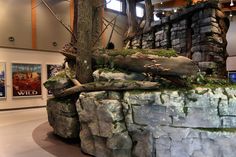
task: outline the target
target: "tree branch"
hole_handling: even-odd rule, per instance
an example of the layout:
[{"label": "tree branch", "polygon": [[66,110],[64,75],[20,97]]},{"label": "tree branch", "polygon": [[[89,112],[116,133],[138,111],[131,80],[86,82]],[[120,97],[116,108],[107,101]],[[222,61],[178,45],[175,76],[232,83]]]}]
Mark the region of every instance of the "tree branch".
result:
[{"label": "tree branch", "polygon": [[61,19],[57,17],[57,16],[47,3],[43,0],[41,0],[44,5],[45,5],[52,15],[56,18],[58,22],[60,22],[67,31],[76,39],[75,35],[73,33],[70,28],[63,23]]},{"label": "tree branch", "polygon": [[110,21],[109,22],[105,27],[96,40],[93,44],[94,47],[96,44],[99,40],[102,35],[108,27],[119,15],[117,15]]},{"label": "tree branch", "polygon": [[156,82],[142,81],[113,81],[109,82],[95,82],[79,85],[66,89],[62,91],[52,91],[55,97],[62,97],[74,94],[80,92],[84,92],[101,91],[105,90],[108,91],[113,91],[132,90],[151,90],[158,89],[160,88],[160,84]]}]

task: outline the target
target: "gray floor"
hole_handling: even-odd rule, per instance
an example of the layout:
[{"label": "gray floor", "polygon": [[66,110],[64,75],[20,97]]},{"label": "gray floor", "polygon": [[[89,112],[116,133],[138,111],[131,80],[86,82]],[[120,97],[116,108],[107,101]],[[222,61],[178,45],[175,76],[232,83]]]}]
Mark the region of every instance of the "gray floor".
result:
[{"label": "gray floor", "polygon": [[77,144],[67,144],[54,135],[53,135],[51,127],[48,125],[47,121],[46,108],[39,108],[37,109],[33,109],[10,111],[4,111],[0,112],[0,157],[58,157],[62,157],[66,155],[71,157],[75,156],[80,157],[86,157],[80,151]]}]

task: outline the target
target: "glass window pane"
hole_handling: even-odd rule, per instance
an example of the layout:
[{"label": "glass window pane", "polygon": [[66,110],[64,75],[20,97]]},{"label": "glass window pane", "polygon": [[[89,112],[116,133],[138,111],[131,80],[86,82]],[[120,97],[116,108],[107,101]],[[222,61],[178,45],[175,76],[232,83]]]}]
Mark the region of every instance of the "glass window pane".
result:
[{"label": "glass window pane", "polygon": [[118,0],[113,0],[109,1],[111,0],[106,0],[107,4],[106,5],[107,8],[117,11],[122,12],[123,11],[122,8],[122,2]]},{"label": "glass window pane", "polygon": [[136,16],[142,18],[144,15],[144,9],[142,7],[138,6],[136,6]]}]

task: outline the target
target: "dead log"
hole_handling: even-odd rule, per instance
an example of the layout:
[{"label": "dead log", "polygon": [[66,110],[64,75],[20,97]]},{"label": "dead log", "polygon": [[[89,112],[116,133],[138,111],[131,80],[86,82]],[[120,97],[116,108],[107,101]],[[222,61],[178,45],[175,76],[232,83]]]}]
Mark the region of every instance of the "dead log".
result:
[{"label": "dead log", "polygon": [[[115,54],[115,53],[111,51],[107,51],[104,53],[93,53],[93,65],[96,64],[107,65],[111,64],[116,68],[123,69],[129,71],[141,73],[148,73],[155,76],[176,76],[180,77],[186,75],[186,76],[195,75],[199,71],[198,67],[191,59],[181,56],[177,56],[167,57],[150,54],[146,54],[139,52],[135,49],[136,53],[132,53],[133,49],[130,54]],[[139,50],[142,51],[144,50]]]},{"label": "dead log", "polygon": [[[93,53],[92,57],[93,63],[92,61],[93,70],[97,65],[101,66],[108,67],[112,65],[113,67],[129,71],[141,73],[148,73],[154,76],[170,77],[174,77],[176,76],[180,77],[185,76],[196,75],[199,70],[198,66],[190,59],[186,57],[174,55],[169,55],[160,51],[166,51],[168,54],[168,50],[155,49],[151,50],[142,50],[144,49],[136,50],[128,50],[121,51],[113,50],[98,50]],[[67,52],[60,52],[64,55],[71,60],[75,60],[75,55],[71,53]],[[159,52],[161,52],[160,54],[159,56]]]},{"label": "dead log", "polygon": [[57,97],[62,97],[75,94],[79,92],[85,92],[100,91],[104,91],[102,90],[109,91],[113,91],[132,90],[150,90],[159,89],[160,85],[160,84],[156,82],[142,81],[113,81],[109,82],[95,82],[79,85],[66,89],[62,91],[53,91],[54,96]]}]

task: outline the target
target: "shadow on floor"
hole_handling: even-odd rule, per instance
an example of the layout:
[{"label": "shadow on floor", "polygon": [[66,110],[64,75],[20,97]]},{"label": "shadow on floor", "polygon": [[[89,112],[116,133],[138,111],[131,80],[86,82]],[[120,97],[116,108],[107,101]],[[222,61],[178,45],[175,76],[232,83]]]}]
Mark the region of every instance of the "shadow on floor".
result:
[{"label": "shadow on floor", "polygon": [[86,155],[82,153],[80,148],[79,141],[80,140],[66,140],[54,134],[52,129],[49,125],[48,122],[44,122],[46,123],[43,123],[33,130],[32,136],[35,142],[43,149],[51,154],[55,155],[57,157],[63,157],[67,156],[74,157],[91,157],[90,155]]}]

